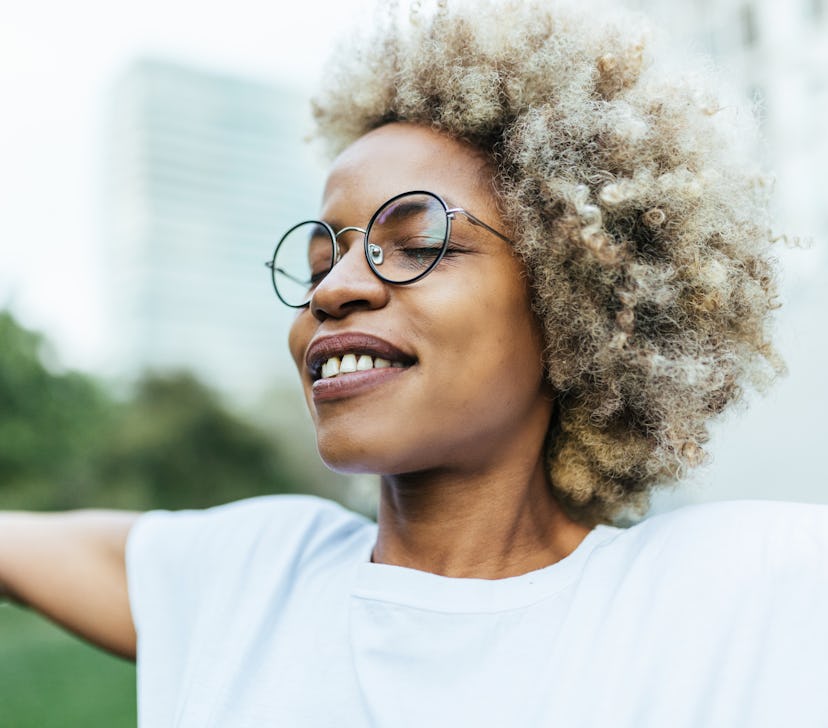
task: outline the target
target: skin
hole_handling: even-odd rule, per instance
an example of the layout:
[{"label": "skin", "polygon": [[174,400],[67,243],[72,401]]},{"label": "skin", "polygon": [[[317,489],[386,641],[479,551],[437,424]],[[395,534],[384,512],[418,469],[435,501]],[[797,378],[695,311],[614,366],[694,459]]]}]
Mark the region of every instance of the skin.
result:
[{"label": "skin", "polygon": [[0,513],[0,595],[32,608],[85,639],[120,656],[134,659],[136,638],[128,600],[124,555],[127,536],[137,514],[125,512],[87,510],[62,513]]},{"label": "skin", "polygon": [[[381,473],[382,481],[378,537],[373,560],[458,577],[500,578],[524,573],[554,563],[569,554],[589,531],[564,515],[551,493],[544,473],[543,444],[555,401],[543,377],[541,334],[531,310],[523,267],[506,242],[457,216],[451,239],[460,252],[445,258],[429,276],[409,286],[391,286],[374,277],[363,255],[361,234],[349,232],[340,237],[344,255],[315,290],[309,306],[297,315],[288,338],[316,428],[320,454],[329,466],[340,471]],[[324,193],[321,216],[337,230],[349,225],[364,227],[375,209],[394,194],[420,188],[438,193],[452,206],[463,207],[508,236],[508,232],[488,183],[492,176],[484,156],[473,147],[426,127],[397,123],[375,129],[347,148],[333,164]],[[318,337],[353,332],[380,336],[416,358],[416,363],[401,375],[366,391],[332,401],[314,402],[311,375],[304,363],[307,347]]]},{"label": "skin", "polygon": [[[316,426],[320,453],[335,470],[382,473],[378,536],[373,560],[456,577],[501,578],[525,573],[559,561],[576,548],[589,530],[566,517],[551,494],[543,468],[543,444],[554,401],[542,375],[540,330],[531,313],[523,268],[504,241],[458,216],[452,228],[453,253],[425,278],[409,286],[388,286],[370,272],[357,234],[342,235],[343,258],[316,288],[310,307],[298,313],[288,337]],[[29,606],[98,646],[131,659],[135,656],[136,636],[128,601],[125,562],[126,541],[136,513],[81,511],[55,514],[0,513],[0,594]],[[362,137],[335,161],[325,189],[322,216],[337,229],[347,225],[365,226],[372,212],[393,194],[414,189],[430,189],[509,236],[489,184],[492,175],[483,156],[473,148],[427,128],[393,123]],[[311,378],[304,364],[306,348],[317,336],[356,331],[379,336],[416,358],[413,366],[360,393],[328,401],[314,402]]]}]

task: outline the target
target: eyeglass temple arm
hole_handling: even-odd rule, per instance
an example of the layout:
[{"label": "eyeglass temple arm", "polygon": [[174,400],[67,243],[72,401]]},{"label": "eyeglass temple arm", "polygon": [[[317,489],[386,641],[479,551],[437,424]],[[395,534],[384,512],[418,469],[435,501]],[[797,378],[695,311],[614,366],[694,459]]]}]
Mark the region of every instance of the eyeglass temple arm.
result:
[{"label": "eyeglass temple arm", "polygon": [[473,224],[484,228],[504,241],[513,245],[513,241],[495,229],[472,214],[461,208],[451,208],[447,210],[447,214],[454,214],[459,213],[463,215]]},{"label": "eyeglass temple arm", "polygon": [[272,271],[280,273],[294,282],[300,285],[307,285],[308,282],[300,279],[292,275],[280,267],[275,267],[273,261],[266,261],[264,265],[272,270]]}]

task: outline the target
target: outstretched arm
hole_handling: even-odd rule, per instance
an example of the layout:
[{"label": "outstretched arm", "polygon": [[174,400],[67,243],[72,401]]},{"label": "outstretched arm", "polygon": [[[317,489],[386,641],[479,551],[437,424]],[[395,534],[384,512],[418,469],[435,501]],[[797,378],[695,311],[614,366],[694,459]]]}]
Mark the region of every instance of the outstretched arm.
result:
[{"label": "outstretched arm", "polygon": [[126,538],[137,514],[117,511],[84,510],[61,513],[39,513],[17,512],[0,513],[0,594],[36,610],[72,632],[109,651],[132,659],[135,655],[135,632],[128,601],[125,561]]}]

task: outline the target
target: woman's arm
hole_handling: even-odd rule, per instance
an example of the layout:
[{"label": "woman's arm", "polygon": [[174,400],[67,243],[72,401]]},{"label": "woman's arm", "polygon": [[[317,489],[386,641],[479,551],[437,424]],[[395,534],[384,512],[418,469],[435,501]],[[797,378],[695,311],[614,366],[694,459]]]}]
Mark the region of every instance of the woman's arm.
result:
[{"label": "woman's arm", "polygon": [[36,610],[72,632],[109,651],[132,659],[135,655],[135,632],[128,601],[125,561],[125,549],[128,532],[138,514],[128,512],[84,510],[62,513],[39,513],[17,512],[0,513],[0,594]]}]

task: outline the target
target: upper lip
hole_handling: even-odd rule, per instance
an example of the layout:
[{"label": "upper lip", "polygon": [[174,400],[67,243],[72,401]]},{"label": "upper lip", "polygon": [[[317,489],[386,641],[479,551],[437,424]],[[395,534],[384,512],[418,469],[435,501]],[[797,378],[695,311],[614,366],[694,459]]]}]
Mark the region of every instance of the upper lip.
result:
[{"label": "upper lip", "polygon": [[313,340],[309,345],[306,351],[305,361],[307,368],[314,380],[320,377],[322,364],[333,356],[340,356],[346,353],[361,353],[407,364],[412,364],[416,360],[414,356],[405,352],[393,344],[376,336],[360,332],[349,332],[337,334],[321,336]]}]

